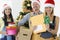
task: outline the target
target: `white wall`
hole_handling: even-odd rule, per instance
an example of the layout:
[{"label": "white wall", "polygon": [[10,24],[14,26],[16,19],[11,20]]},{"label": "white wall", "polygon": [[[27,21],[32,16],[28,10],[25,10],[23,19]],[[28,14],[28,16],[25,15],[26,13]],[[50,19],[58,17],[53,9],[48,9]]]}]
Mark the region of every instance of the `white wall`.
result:
[{"label": "white wall", "polygon": [[[25,0],[0,0],[0,6],[1,4],[0,9],[0,16],[1,18],[3,14],[2,13],[3,4],[6,3],[10,4],[12,7],[12,13],[14,18],[16,19],[19,14],[20,11],[22,11],[22,2]],[[60,17],[59,14],[60,16],[60,0],[55,0],[56,5],[55,8],[55,12],[54,10],[55,15]],[[41,0],[41,11],[45,10],[44,9],[44,4],[45,0]],[[59,26],[58,35],[60,32],[59,33],[60,30],[60,24]]]},{"label": "white wall", "polygon": [[13,15],[15,19],[19,14],[20,11],[22,11],[22,4],[23,0],[17,0],[19,1],[15,0],[12,0],[12,2],[13,8],[12,6],[13,10]]}]

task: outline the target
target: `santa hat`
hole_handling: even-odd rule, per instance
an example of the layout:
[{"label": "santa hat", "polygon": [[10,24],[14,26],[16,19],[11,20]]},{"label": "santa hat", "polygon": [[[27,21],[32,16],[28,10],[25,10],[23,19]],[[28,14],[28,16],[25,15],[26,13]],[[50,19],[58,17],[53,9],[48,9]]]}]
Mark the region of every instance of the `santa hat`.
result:
[{"label": "santa hat", "polygon": [[54,7],[55,5],[55,4],[54,0],[46,0],[45,5],[45,7]]},{"label": "santa hat", "polygon": [[10,5],[6,4],[4,4],[2,8],[2,12],[3,14],[6,7],[12,8]]},{"label": "santa hat", "polygon": [[7,4],[4,4],[3,6],[4,10],[6,7],[12,8]]},{"label": "santa hat", "polygon": [[38,0],[30,0],[33,2],[31,4],[33,8],[33,3],[35,2],[39,4],[40,6],[40,1]]}]

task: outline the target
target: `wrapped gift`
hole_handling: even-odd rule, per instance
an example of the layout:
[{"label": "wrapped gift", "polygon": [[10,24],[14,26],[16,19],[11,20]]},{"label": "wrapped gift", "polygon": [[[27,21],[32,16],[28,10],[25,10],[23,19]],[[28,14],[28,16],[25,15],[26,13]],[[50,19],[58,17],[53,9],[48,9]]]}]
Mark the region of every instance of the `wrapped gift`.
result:
[{"label": "wrapped gift", "polygon": [[29,23],[30,21],[30,28],[33,32],[34,33],[38,33],[47,31],[46,30],[46,25],[44,23],[44,16],[45,15],[41,14],[39,15],[38,15],[31,17]]},{"label": "wrapped gift", "polygon": [[45,16],[44,18],[44,22],[45,24],[49,24],[50,23],[50,19],[49,16]]},{"label": "wrapped gift", "polygon": [[9,24],[6,28],[7,35],[15,35],[17,31],[16,26],[15,27],[14,23],[9,23]]}]

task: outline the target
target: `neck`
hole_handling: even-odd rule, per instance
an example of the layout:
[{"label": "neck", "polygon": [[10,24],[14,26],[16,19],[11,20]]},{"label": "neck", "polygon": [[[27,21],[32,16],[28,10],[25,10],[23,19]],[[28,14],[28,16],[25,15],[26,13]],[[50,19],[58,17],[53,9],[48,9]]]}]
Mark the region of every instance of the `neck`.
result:
[{"label": "neck", "polygon": [[48,15],[50,19],[51,22],[53,19],[53,15]]},{"label": "neck", "polygon": [[8,14],[7,17],[8,18],[10,18]]}]

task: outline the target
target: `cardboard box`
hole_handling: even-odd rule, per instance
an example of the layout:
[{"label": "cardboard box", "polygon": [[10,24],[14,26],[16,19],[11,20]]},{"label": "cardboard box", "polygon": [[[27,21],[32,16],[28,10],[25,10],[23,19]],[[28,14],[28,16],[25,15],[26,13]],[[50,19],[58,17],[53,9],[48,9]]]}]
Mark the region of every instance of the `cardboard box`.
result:
[{"label": "cardboard box", "polygon": [[41,32],[45,32],[46,30],[46,25],[44,23],[44,15],[42,14],[40,15],[34,16],[30,18],[29,23],[30,29],[36,34]]},{"label": "cardboard box", "polygon": [[16,40],[31,40],[32,31],[31,33],[30,29],[26,28],[22,26],[20,28],[20,32],[18,34],[18,38],[17,36]]},{"label": "cardboard box", "polygon": [[32,36],[32,40],[40,40],[40,39],[38,34],[33,34]]}]

